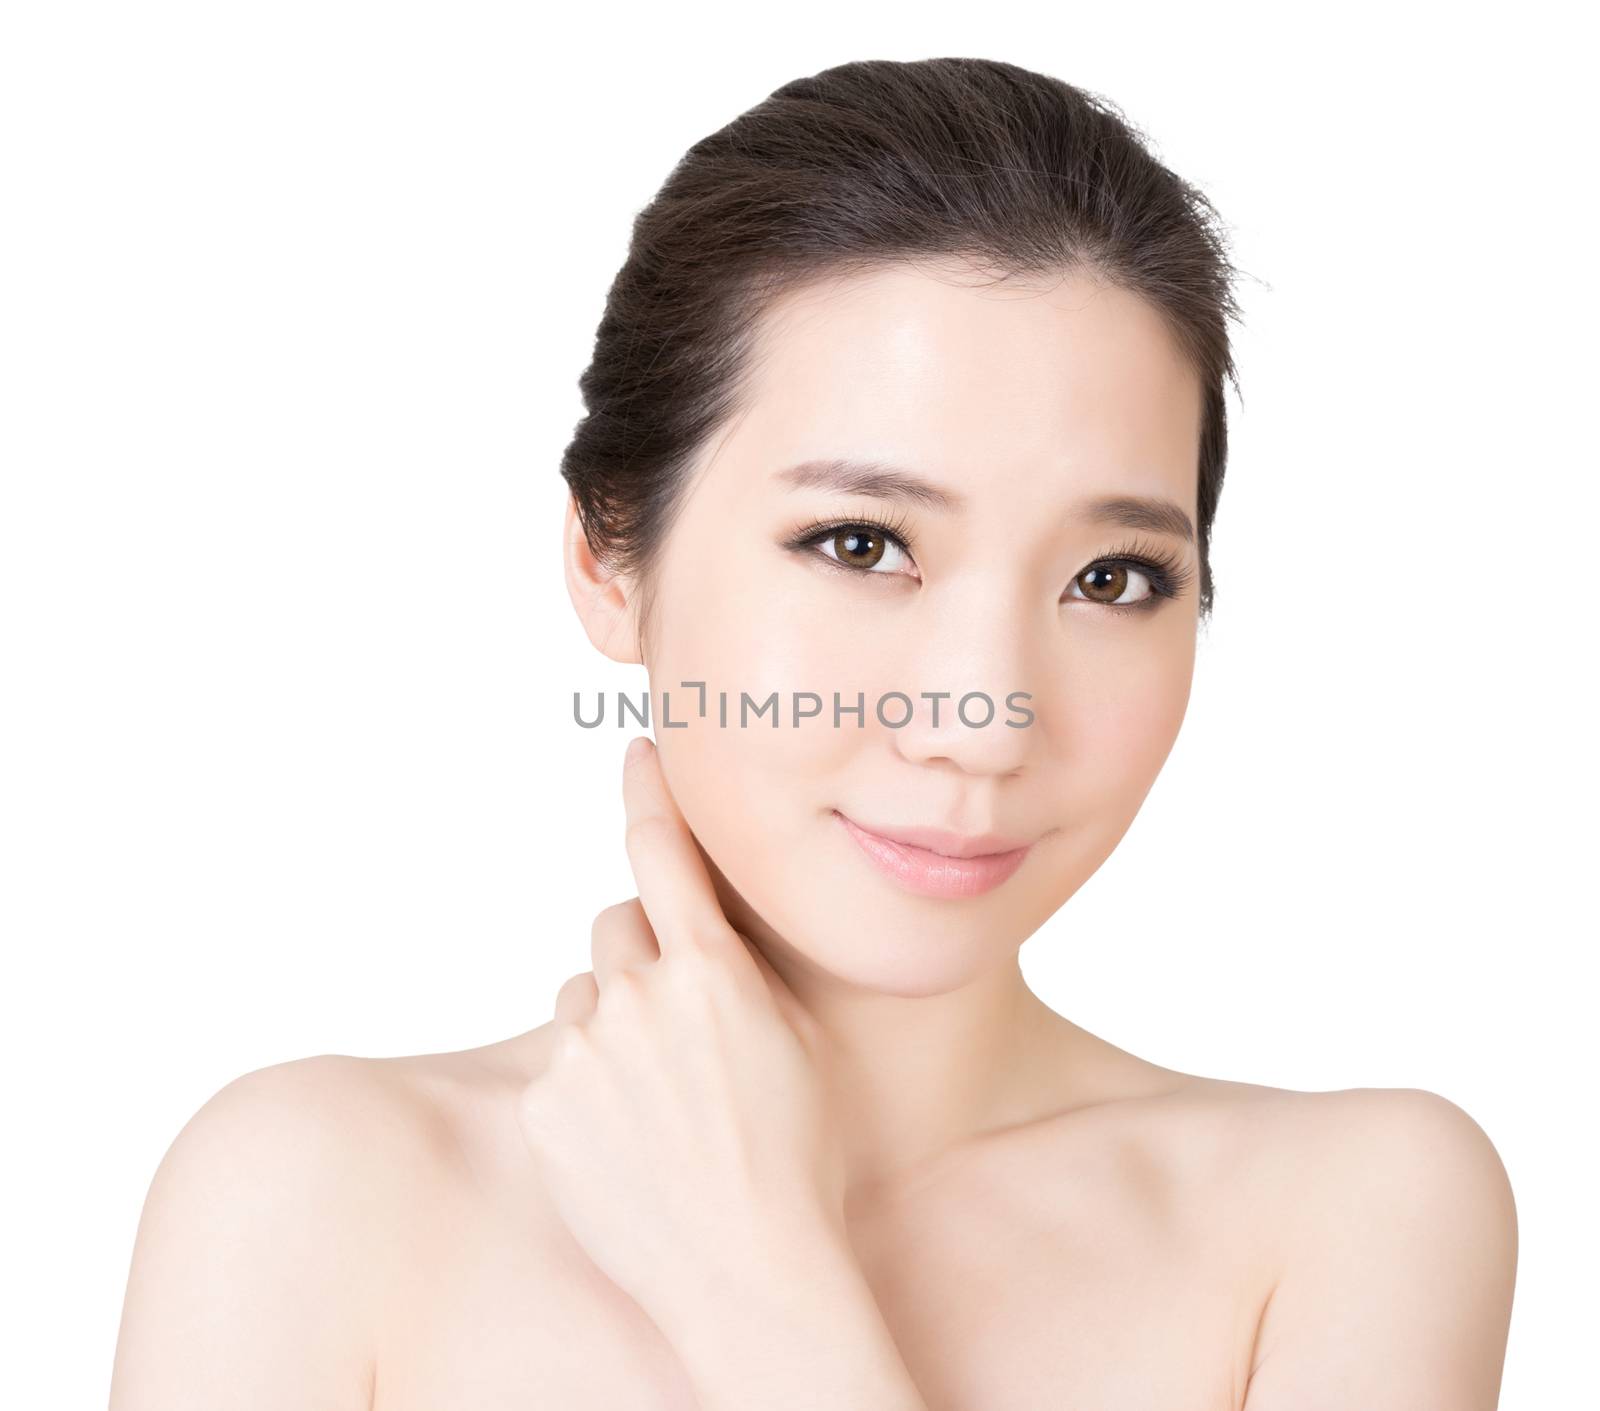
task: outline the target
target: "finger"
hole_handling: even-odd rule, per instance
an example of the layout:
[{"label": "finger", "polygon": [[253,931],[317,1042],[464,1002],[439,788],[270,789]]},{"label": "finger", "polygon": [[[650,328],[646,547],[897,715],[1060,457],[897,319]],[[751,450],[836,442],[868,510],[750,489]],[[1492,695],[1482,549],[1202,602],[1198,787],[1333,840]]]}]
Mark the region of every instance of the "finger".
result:
[{"label": "finger", "polygon": [[596,916],[591,932],[591,966],[597,985],[603,990],[609,977],[621,969],[645,966],[660,959],[659,945],[639,899],[636,897],[605,909]]},{"label": "finger", "polygon": [[655,745],[646,735],[632,740],[624,764],[624,791],[627,849],[640,901],[663,957],[675,948],[698,943],[709,946],[733,934],[688,826],[670,794]]},{"label": "finger", "polygon": [[558,990],[555,1000],[553,1020],[557,1023],[581,1023],[592,1017],[596,1010],[598,999],[598,988],[594,972],[584,972],[568,978]]}]

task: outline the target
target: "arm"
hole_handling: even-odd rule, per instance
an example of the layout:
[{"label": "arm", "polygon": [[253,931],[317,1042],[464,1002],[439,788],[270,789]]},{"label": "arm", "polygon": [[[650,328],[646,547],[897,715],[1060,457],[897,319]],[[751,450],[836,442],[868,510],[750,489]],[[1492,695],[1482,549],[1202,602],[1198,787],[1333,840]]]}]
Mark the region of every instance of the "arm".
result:
[{"label": "arm", "polygon": [[1517,1250],[1516,1211],[1506,1172],[1488,1137],[1462,1109],[1432,1093],[1411,1089],[1360,1089],[1316,1096],[1324,1103],[1316,1134],[1299,1145],[1299,1164],[1288,1175],[1306,1190],[1284,1251],[1284,1272],[1263,1314],[1243,1411],[1495,1411],[1509,1326]]},{"label": "arm", "polygon": [[899,1352],[845,1235],[819,1214],[815,1220],[775,1239],[768,1252],[752,1256],[750,1267],[758,1272],[687,1293],[663,1324],[663,1332],[685,1368],[702,1411],[812,1411],[822,1406],[864,1411],[926,1411],[926,1406]]},{"label": "arm", "polygon": [[378,1246],[362,1238],[363,1211],[372,1200],[353,1155],[373,1094],[362,1091],[361,1060],[327,1056],[264,1068],[235,1080],[211,1098],[178,1134],[154,1176],[137,1232],[112,1377],[110,1411],[214,1411],[316,1406],[336,1411],[367,1411],[371,1403],[370,1251]]}]

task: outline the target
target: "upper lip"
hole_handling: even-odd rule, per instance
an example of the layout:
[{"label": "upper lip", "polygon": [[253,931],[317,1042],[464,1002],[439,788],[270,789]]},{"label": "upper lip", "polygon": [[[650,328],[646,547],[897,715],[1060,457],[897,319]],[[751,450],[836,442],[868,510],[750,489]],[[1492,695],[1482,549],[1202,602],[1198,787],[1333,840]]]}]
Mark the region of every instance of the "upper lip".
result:
[{"label": "upper lip", "polygon": [[1012,852],[1030,845],[1030,841],[991,832],[975,835],[964,835],[953,831],[924,827],[905,827],[862,822],[845,814],[857,827],[891,841],[910,845],[953,858],[968,858]]}]

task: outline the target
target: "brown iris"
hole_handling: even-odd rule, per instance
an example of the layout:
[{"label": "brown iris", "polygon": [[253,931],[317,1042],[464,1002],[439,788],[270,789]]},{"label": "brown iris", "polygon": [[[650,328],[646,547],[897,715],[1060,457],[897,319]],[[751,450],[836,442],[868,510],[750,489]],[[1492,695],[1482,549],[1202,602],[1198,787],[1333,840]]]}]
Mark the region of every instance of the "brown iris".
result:
[{"label": "brown iris", "polygon": [[831,539],[839,561],[857,568],[868,569],[876,565],[882,558],[887,542],[883,537],[861,528],[852,528],[837,532]]},{"label": "brown iris", "polygon": [[1124,565],[1097,565],[1081,573],[1077,579],[1087,596],[1093,600],[1103,602],[1114,602],[1127,591],[1129,571]]}]

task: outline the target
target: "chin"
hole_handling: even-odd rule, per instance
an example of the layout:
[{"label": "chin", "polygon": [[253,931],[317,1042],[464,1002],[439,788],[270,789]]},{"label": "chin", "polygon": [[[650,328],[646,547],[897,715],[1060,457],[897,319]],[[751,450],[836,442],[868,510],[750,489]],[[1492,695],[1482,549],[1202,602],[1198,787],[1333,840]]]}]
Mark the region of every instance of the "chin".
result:
[{"label": "chin", "polygon": [[906,998],[925,998],[953,992],[967,986],[1010,953],[969,935],[952,944],[908,927],[885,926],[881,916],[875,925],[869,918],[865,928],[840,929],[820,919],[799,919],[789,931],[779,931],[788,950],[798,952],[803,964],[839,984],[884,995]]},{"label": "chin", "polygon": [[[911,895],[853,861],[849,869],[823,858],[811,869],[798,868],[773,886],[757,892],[767,904],[760,910],[760,934],[789,960],[838,983],[871,992],[907,998],[925,998],[955,991],[973,983],[997,965],[1013,963],[1019,946],[1037,923],[1019,929],[1015,896],[1008,905],[998,905],[998,892],[958,901],[938,900]],[[799,885],[809,875],[811,885]]]}]

